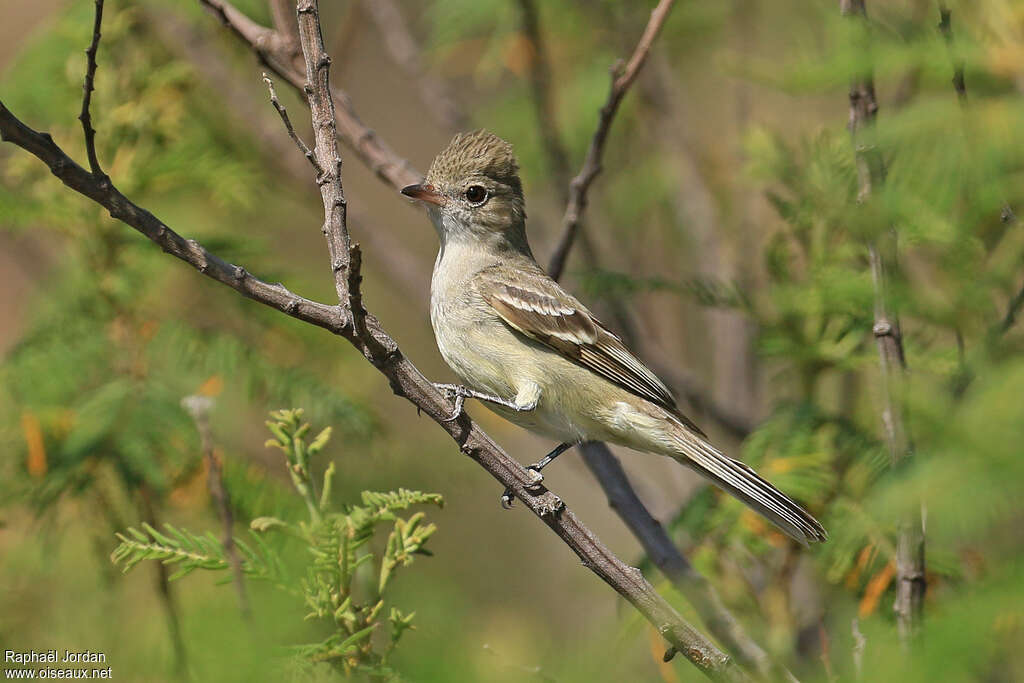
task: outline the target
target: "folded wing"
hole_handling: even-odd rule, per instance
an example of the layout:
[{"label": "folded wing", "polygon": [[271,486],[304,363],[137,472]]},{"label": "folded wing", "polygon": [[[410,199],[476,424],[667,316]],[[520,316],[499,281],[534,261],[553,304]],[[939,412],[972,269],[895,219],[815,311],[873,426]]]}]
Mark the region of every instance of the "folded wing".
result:
[{"label": "folded wing", "polygon": [[472,282],[483,298],[507,324],[524,335],[545,345],[578,364],[613,382],[624,389],[672,412],[690,429],[703,436],[703,432],[678,411],[673,395],[660,379],[627,349],[619,338],[605,327],[579,302],[539,269],[534,272],[517,271],[514,278],[505,276],[501,265],[481,271]]}]

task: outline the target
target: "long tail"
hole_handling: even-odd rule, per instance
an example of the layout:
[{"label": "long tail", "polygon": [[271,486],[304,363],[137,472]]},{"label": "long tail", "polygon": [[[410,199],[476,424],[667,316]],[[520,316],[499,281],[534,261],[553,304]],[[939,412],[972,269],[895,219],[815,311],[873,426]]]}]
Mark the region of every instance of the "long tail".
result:
[{"label": "long tail", "polygon": [[825,541],[828,536],[823,526],[813,517],[796,503],[761,477],[747,465],[726,456],[702,439],[683,428],[675,439],[679,450],[676,458],[745,503],[749,507],[774,524],[792,538],[804,544]]}]

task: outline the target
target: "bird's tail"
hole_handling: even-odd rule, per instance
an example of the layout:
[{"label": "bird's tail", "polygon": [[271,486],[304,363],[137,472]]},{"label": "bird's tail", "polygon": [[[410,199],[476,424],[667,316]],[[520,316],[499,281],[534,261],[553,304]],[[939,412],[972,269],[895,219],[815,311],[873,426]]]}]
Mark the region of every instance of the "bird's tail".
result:
[{"label": "bird's tail", "polygon": [[828,533],[818,521],[796,503],[761,477],[750,467],[725,455],[706,442],[683,428],[674,440],[679,448],[674,457],[734,496],[793,538],[804,544],[825,541]]}]

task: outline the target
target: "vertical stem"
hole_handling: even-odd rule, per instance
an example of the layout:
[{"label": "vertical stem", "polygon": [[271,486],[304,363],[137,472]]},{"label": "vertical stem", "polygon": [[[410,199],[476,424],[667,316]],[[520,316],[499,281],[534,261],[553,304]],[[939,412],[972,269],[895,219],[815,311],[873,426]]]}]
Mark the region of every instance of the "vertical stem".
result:
[{"label": "vertical stem", "polygon": [[[907,368],[899,322],[890,305],[887,280],[896,269],[897,244],[895,231],[887,227],[869,247],[869,257],[874,289],[874,318],[873,331],[879,353],[882,399],[882,418],[884,435],[893,467],[912,453],[912,446],[904,424],[902,404]],[[897,593],[894,605],[901,640],[906,644],[919,629],[926,586],[925,571],[925,539],[922,513],[903,521],[900,526],[896,557]],[[849,94],[849,128],[855,152],[859,186],[858,202],[863,205],[870,200],[873,191],[885,181],[885,166],[871,135],[878,109],[871,69],[867,67],[853,79]],[[864,0],[840,0],[841,13],[861,22],[861,29],[867,30]]]}]

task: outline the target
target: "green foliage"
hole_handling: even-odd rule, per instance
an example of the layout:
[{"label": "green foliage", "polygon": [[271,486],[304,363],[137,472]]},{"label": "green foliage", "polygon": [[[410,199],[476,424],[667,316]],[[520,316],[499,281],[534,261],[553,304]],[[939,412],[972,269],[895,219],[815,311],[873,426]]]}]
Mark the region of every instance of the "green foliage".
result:
[{"label": "green foliage", "polygon": [[[308,520],[293,522],[265,516],[251,520],[251,542],[235,538],[244,575],[269,581],[281,589],[296,593],[308,610],[306,619],[318,622],[328,634],[322,641],[295,648],[300,656],[313,663],[325,662],[347,675],[358,671],[375,680],[391,680],[395,675],[387,661],[405,632],[413,627],[414,612],[406,614],[393,604],[385,611],[388,590],[396,568],[409,566],[417,555],[431,554],[423,547],[436,530],[434,523],[426,523],[423,511],[404,518],[396,514],[415,505],[444,505],[441,495],[414,491],[362,492],[360,504],[341,504],[338,511],[333,510],[331,491],[335,467],[332,461],[324,472],[318,495],[310,464],[329,442],[332,430],[328,426],[307,442],[311,424],[302,420],[302,409],[274,411],[266,425],[274,437],[266,445],[281,450],[295,491],[307,507]],[[133,528],[116,535],[121,542],[110,558],[126,572],[147,559],[175,566],[174,580],[199,569],[217,571],[230,568],[230,560],[222,543],[209,532],[200,536],[167,524],[162,532],[145,523],[141,530]],[[308,561],[304,578],[296,582],[289,577],[282,558],[285,551],[268,545],[261,536],[272,532],[305,547]],[[383,549],[377,553],[372,549],[382,524],[390,527]]]}]

